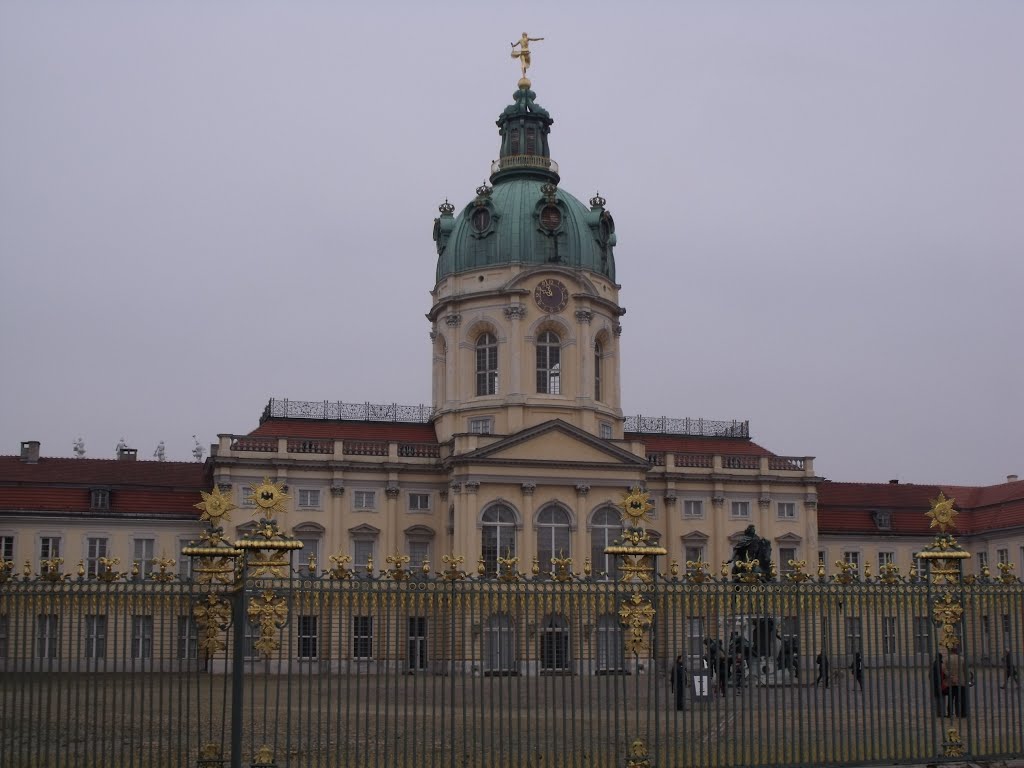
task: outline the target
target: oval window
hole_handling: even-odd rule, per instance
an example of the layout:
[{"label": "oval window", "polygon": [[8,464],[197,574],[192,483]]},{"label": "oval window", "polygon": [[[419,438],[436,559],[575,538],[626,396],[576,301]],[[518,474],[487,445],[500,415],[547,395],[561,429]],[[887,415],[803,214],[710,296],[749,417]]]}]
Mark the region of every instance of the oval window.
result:
[{"label": "oval window", "polygon": [[471,224],[473,229],[479,233],[486,231],[490,227],[491,217],[487,208],[483,207],[479,207],[474,210],[471,219]]},{"label": "oval window", "polygon": [[540,221],[543,228],[549,231],[554,231],[560,226],[562,219],[561,211],[554,205],[546,205],[542,210],[540,216]]}]

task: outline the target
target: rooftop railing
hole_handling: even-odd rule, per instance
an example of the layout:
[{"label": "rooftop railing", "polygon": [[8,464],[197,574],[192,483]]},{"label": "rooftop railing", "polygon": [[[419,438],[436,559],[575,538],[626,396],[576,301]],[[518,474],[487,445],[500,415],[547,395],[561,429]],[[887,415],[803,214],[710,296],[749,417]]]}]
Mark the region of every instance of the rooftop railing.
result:
[{"label": "rooftop railing", "polygon": [[492,174],[505,170],[521,168],[534,168],[548,170],[556,174],[560,171],[557,162],[549,158],[536,155],[521,155],[509,155],[492,161],[491,170]]}]

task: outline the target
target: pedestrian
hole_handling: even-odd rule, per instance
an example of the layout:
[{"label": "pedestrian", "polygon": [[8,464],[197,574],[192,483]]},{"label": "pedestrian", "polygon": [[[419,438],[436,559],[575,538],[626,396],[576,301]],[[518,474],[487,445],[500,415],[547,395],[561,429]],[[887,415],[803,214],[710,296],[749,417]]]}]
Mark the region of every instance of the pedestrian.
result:
[{"label": "pedestrian", "polygon": [[816,687],[823,679],[826,690],[829,688],[829,683],[830,667],[828,658],[823,652],[819,652],[815,659],[818,670],[818,674],[815,683]]},{"label": "pedestrian", "polygon": [[936,703],[936,708],[938,716],[942,716],[947,715],[949,710],[948,695],[948,682],[943,662],[942,654],[938,653],[932,664],[932,678],[933,692]]},{"label": "pedestrian", "polygon": [[863,691],[863,661],[861,651],[856,651],[853,660],[850,665],[850,668],[861,691]]},{"label": "pedestrian", "polygon": [[960,654],[958,646],[954,646],[949,649],[948,660],[946,666],[946,675],[948,683],[948,691],[949,705],[948,714],[952,717],[966,717],[968,713],[968,706],[967,691],[968,677],[964,660]]},{"label": "pedestrian", "polygon": [[1004,684],[1000,686],[1001,689],[1006,688],[1012,680],[1019,688],[1020,684],[1019,675],[1011,650],[1007,647],[1004,657],[1005,679]]},{"label": "pedestrian", "polygon": [[684,699],[687,677],[687,671],[681,654],[676,657],[675,663],[672,670],[670,686],[674,694],[676,711],[680,711],[684,709]]}]

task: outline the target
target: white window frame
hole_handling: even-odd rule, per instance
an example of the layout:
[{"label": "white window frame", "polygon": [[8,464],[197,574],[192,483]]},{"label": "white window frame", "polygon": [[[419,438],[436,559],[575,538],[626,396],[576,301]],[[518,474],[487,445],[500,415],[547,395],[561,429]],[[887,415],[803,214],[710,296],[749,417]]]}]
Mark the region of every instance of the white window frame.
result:
[{"label": "white window frame", "polygon": [[131,659],[151,659],[153,655],[153,641],[154,619],[153,614],[133,614],[132,618]]},{"label": "white window frame", "polygon": [[730,517],[734,519],[751,519],[751,504],[749,500],[732,500],[730,506]]},{"label": "white window frame", "polygon": [[895,563],[895,551],[879,551],[877,559],[878,569],[880,574],[882,570],[886,565]]},{"label": "white window frame", "polygon": [[177,659],[185,661],[198,659],[198,642],[199,638],[198,627],[194,617],[190,615],[179,615],[177,627]]},{"label": "white window frame", "polygon": [[42,659],[59,659],[61,626],[60,617],[57,613],[42,613],[36,615],[35,631],[36,629],[35,657]]},{"label": "white window frame", "polygon": [[988,567],[988,550],[982,550],[976,553],[977,559],[977,564],[979,575],[984,568]]},{"label": "white window frame", "polygon": [[[97,577],[103,570],[99,560],[101,557],[110,558],[110,537],[104,534],[87,534],[84,538],[84,545],[86,577]],[[94,553],[93,546],[96,542],[96,550]]]},{"label": "white window frame", "polygon": [[684,519],[704,519],[704,499],[684,499],[682,506],[682,515]]},{"label": "white window frame", "polygon": [[776,503],[777,511],[777,519],[782,520],[797,520],[797,506],[796,502],[790,501],[780,501]]},{"label": "white window frame", "polygon": [[15,562],[15,535],[5,533],[0,535],[0,562]]},{"label": "white window frame", "polygon": [[110,511],[110,490],[107,488],[92,488],[90,491],[90,511]]},{"label": "white window frame", "polygon": [[244,482],[240,482],[238,485],[239,493],[238,506],[242,508],[251,509],[256,508],[256,502],[252,495],[253,491],[250,483]]},{"label": "white window frame", "polygon": [[178,538],[177,563],[177,573],[180,581],[186,581],[191,580],[192,576],[192,558],[183,554],[182,549],[191,543],[191,539],[187,538]]},{"label": "white window frame", "polygon": [[319,616],[311,614],[297,616],[296,634],[297,638],[297,658],[305,660],[315,660],[319,658]]},{"label": "white window frame", "polygon": [[375,511],[377,508],[377,491],[368,489],[357,489],[352,491],[352,505],[354,511]]},{"label": "white window frame", "polygon": [[372,559],[374,563],[378,562],[376,549],[377,541],[377,537],[366,535],[357,535],[352,537],[352,566],[359,572],[365,572],[365,567],[369,561],[359,553],[360,546],[364,547],[369,546],[369,555]]},{"label": "white window frame", "polygon": [[884,615],[882,618],[882,640],[881,651],[884,656],[892,656],[897,653],[898,643],[898,624],[897,617],[892,615]]},{"label": "white window frame", "polygon": [[[407,511],[410,513],[430,513],[432,506],[432,493],[417,491],[407,493]],[[425,502],[422,506],[419,502]]]},{"label": "white window frame", "polygon": [[609,440],[613,439],[613,428],[610,423],[601,421],[603,422],[599,422],[599,437],[605,440]]},{"label": "white window frame", "polygon": [[[154,571],[154,566],[153,561],[156,556],[156,544],[157,540],[155,535],[147,534],[140,534],[132,538],[132,563],[138,563],[139,571],[139,577],[144,579],[149,577]],[[145,556],[146,542],[151,542],[151,548],[150,557]],[[143,552],[140,556],[140,544]]]},{"label": "white window frame", "polygon": [[[798,561],[798,548],[795,546],[779,546],[779,557],[778,572],[781,575],[793,572],[793,568],[789,565],[789,560]],[[792,553],[791,557],[786,556],[787,552]]]},{"label": "white window frame", "polygon": [[322,496],[321,489],[317,488],[299,488],[297,492],[297,506],[299,509],[312,510],[317,510],[321,509],[321,502]]},{"label": "white window frame", "polygon": [[468,420],[468,432],[472,434],[493,434],[494,430],[494,416],[487,416],[485,417],[473,417]]},{"label": "white window frame", "polygon": [[307,528],[301,526],[293,530],[293,536],[299,541],[303,543],[303,548],[296,551],[296,570],[303,576],[316,577],[316,571],[309,571],[309,555],[313,555],[317,570],[321,565],[320,551],[323,535],[319,529]]},{"label": "white window frame", "polygon": [[84,629],[85,644],[84,651],[84,657],[88,659],[106,659],[107,621],[107,614],[88,614],[85,616]]},{"label": "white window frame", "polygon": [[[373,659],[373,616],[359,615],[351,615],[351,657],[356,660],[368,660]],[[368,646],[364,650],[363,643]]]},{"label": "white window frame", "polygon": [[[422,535],[407,536],[406,543],[406,552],[410,559],[409,568],[414,570],[422,566],[423,561],[432,562],[432,538]],[[413,554],[414,547],[418,548],[422,547],[421,553],[425,554],[424,558]]]},{"label": "white window frame", "polygon": [[861,554],[859,550],[844,550],[842,553],[843,562],[848,565],[850,564],[854,565],[857,573],[860,573],[861,565]]},{"label": "white window frame", "polygon": [[1009,553],[1009,548],[998,548],[996,551],[997,564],[1007,564],[1010,562]]}]

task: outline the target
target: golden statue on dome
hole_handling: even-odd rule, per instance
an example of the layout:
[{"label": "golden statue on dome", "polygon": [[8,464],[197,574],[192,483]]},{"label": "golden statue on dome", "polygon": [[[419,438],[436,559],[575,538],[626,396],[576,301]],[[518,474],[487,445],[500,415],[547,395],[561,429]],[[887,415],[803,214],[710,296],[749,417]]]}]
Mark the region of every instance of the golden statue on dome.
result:
[{"label": "golden statue on dome", "polygon": [[[519,59],[521,67],[522,76],[519,82],[519,87],[525,89],[531,87],[531,81],[527,78],[526,73],[531,64],[531,52],[529,48],[529,43],[544,40],[544,38],[530,38],[526,32],[523,32],[520,40],[511,43],[512,50],[511,55],[513,59]],[[519,50],[515,50],[518,45]]]}]

